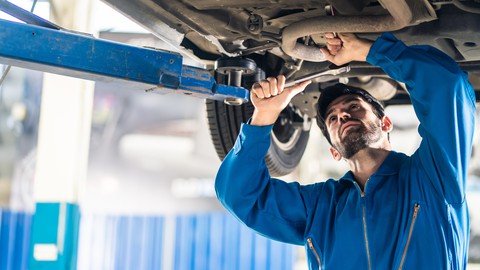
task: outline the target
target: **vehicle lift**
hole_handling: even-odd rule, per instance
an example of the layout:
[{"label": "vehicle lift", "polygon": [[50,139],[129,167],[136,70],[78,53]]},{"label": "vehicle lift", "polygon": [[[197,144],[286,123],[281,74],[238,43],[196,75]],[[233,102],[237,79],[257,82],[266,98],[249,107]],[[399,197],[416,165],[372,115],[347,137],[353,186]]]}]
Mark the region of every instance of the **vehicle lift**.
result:
[{"label": "vehicle lift", "polygon": [[162,93],[177,93],[202,98],[224,101],[228,104],[239,105],[248,101],[249,91],[241,87],[218,84],[208,70],[195,67],[183,65],[183,57],[178,53],[155,49],[138,47],[96,38],[91,35],[67,30],[17,6],[5,0],[0,0],[0,10],[28,24],[0,20],[0,63],[24,68],[95,81],[116,82],[147,91]]}]

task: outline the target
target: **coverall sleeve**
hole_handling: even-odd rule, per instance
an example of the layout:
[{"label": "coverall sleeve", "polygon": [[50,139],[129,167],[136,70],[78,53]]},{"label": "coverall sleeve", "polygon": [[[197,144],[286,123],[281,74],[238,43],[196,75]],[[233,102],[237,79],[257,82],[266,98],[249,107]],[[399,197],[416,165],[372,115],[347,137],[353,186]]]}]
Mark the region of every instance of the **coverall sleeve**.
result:
[{"label": "coverall sleeve", "polygon": [[271,178],[264,159],[270,144],[270,133],[273,126],[254,126],[246,124],[242,124],[241,130],[234,146],[222,163],[217,174],[215,182],[215,189],[219,200],[223,206],[243,223],[263,235],[276,240],[293,244],[302,245],[306,221],[306,209],[300,185],[296,182],[288,183],[278,179]]},{"label": "coverall sleeve", "polygon": [[475,120],[475,96],[474,91],[468,80],[468,75],[459,68],[455,61],[440,51],[430,46],[412,46],[408,47],[389,33],[385,33],[373,44],[367,58],[367,62],[380,67],[392,78],[406,84],[415,112],[420,122],[418,130],[422,140],[420,147],[412,157],[418,162],[428,176],[434,187],[449,203],[462,203],[465,196],[465,185],[471,153]]}]

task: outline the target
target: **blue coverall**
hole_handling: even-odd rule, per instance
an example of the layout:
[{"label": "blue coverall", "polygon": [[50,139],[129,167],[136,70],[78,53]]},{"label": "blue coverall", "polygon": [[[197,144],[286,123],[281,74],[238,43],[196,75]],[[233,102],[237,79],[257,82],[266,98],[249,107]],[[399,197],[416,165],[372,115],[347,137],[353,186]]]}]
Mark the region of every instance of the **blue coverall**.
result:
[{"label": "blue coverall", "polygon": [[333,179],[309,185],[301,185],[296,182],[289,183],[270,177],[264,158],[269,147],[272,126],[255,126],[243,124],[234,147],[224,160],[218,172],[215,185],[218,198],[225,207],[242,222],[263,235],[279,241],[300,245],[305,245],[310,269],[466,269],[469,232],[469,220],[465,192],[465,185],[472,145],[475,119],[475,95],[466,75],[453,60],[440,51],[428,46],[407,46],[389,33],[385,33],[374,42],[367,57],[368,62],[383,69],[392,78],[406,84],[415,111],[420,123],[418,130],[422,140],[421,145],[412,156],[392,151],[374,174],[367,181],[364,192],[358,188],[350,171],[337,181]]}]

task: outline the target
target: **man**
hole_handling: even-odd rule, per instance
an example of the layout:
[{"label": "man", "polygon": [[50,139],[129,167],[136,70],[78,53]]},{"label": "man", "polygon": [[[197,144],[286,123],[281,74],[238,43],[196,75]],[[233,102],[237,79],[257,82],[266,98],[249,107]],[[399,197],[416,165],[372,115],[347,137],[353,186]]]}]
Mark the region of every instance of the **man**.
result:
[{"label": "man", "polygon": [[310,269],[466,269],[469,232],[468,212],[465,197],[465,184],[474,131],[475,96],[466,74],[460,70],[454,61],[441,52],[429,46],[407,46],[386,32],[373,43],[350,34],[342,34],[336,39],[330,33],[327,49],[322,49],[328,60],[338,65],[354,61],[366,61],[383,69],[390,77],[407,85],[413,106],[421,124],[418,129],[423,142],[412,156],[392,151],[387,135],[393,128],[392,121],[384,114],[382,106],[365,91],[340,84],[322,91],[317,110],[317,120],[331,145],[330,151],[335,160],[346,160],[351,170],[341,178],[304,186],[271,178],[263,159],[269,146],[271,126],[293,96],[303,90],[308,82],[284,89],[285,77],[269,78],[254,86],[250,94],[255,110],[249,124],[243,124],[235,145],[220,167],[216,180],[217,196],[226,208],[245,224],[267,237],[292,244],[305,245]]}]

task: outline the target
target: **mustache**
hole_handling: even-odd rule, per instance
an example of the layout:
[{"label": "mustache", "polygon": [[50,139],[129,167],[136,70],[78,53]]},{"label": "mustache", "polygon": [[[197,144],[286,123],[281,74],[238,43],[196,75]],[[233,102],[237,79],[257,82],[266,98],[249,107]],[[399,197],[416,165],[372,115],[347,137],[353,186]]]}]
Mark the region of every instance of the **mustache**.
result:
[{"label": "mustache", "polygon": [[344,125],[349,123],[350,122],[356,122],[361,124],[363,123],[359,120],[361,119],[355,118],[349,118],[343,123],[342,123],[340,127],[338,133],[339,131],[339,137],[343,131],[343,129]]},{"label": "mustache", "polygon": [[351,121],[361,122],[360,119],[356,118],[347,118],[347,120],[345,120],[345,121],[342,125],[347,123]]}]

